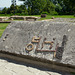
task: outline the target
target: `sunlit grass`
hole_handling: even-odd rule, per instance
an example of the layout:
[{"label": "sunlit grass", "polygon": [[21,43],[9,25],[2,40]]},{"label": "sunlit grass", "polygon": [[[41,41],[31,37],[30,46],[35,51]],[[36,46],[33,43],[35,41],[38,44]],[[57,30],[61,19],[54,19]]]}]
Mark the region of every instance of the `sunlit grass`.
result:
[{"label": "sunlit grass", "polygon": [[0,23],[0,37],[1,37],[4,31],[8,25],[10,23]]},{"label": "sunlit grass", "polygon": [[44,18],[42,18],[39,20],[51,19],[52,17],[57,18],[75,18],[74,15],[48,15]]}]

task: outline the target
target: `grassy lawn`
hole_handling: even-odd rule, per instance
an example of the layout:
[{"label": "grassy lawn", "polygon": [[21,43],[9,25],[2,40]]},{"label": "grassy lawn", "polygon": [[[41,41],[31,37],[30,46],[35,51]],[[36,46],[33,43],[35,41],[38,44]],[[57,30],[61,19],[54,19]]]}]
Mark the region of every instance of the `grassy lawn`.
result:
[{"label": "grassy lawn", "polygon": [[47,17],[46,18],[42,18],[39,20],[51,19],[52,17],[57,18],[75,18],[74,15],[47,15]]},{"label": "grassy lawn", "polygon": [[[45,18],[41,18],[41,20],[44,19],[51,19],[52,17],[59,18],[75,18],[74,15],[47,15],[47,17]],[[41,15],[28,15],[31,16],[41,17]]]},{"label": "grassy lawn", "polygon": [[74,15],[54,15],[55,18],[75,18]]},{"label": "grassy lawn", "polygon": [[2,34],[8,25],[10,23],[0,23],[0,36],[1,38]]}]

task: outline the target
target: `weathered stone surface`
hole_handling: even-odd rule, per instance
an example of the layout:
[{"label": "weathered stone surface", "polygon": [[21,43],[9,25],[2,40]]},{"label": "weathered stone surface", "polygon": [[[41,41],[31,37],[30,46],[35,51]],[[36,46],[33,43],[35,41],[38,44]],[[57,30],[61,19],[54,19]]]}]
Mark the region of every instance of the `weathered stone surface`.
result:
[{"label": "weathered stone surface", "polygon": [[[0,51],[10,52],[11,53],[15,53],[21,55],[28,55],[33,57],[42,58],[52,61],[54,61],[65,64],[69,64],[73,66],[75,66],[75,33],[74,35],[75,31],[75,23],[67,22],[57,22],[41,21],[32,22],[16,21],[18,22],[13,22],[9,25],[8,26],[4,32],[1,38],[0,39]],[[35,36],[36,38],[40,37],[41,38],[38,46],[38,49],[35,48],[37,48],[37,44],[39,43],[32,42],[32,38]],[[31,51],[27,51],[26,48],[28,44],[29,44],[32,43],[33,45],[33,49]],[[53,43],[53,45],[49,44],[51,43],[46,44],[48,43],[43,43],[43,41],[52,41]],[[57,50],[55,54],[55,52],[49,52],[49,51],[53,50],[51,51],[56,50]],[[37,40],[34,39],[34,41],[39,41],[39,39]],[[49,50],[47,51],[42,51],[43,50]],[[52,46],[51,50],[49,47],[51,47]],[[36,51],[36,50],[40,50],[40,51]],[[30,46],[31,47],[30,45],[28,48],[28,50]],[[43,39],[46,38],[46,40]]]},{"label": "weathered stone surface", "polygon": [[8,17],[0,17],[0,21],[3,21],[8,19]]}]

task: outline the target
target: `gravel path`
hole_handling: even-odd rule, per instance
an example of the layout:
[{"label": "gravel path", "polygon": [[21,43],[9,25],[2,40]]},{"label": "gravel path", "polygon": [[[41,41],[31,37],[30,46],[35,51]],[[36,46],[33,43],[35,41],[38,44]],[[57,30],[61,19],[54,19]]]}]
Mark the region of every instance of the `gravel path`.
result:
[{"label": "gravel path", "polygon": [[59,72],[61,73],[53,71],[52,70],[44,69],[37,68],[33,66],[33,67],[30,66],[26,64],[16,62],[11,60],[5,59],[0,59],[0,75],[72,75],[67,73],[63,73]]}]

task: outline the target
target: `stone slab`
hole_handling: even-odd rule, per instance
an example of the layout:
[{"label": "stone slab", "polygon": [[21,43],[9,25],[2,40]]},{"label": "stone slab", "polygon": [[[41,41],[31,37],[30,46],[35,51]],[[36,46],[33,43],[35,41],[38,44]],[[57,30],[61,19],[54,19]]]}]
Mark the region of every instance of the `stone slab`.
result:
[{"label": "stone slab", "polygon": [[8,19],[8,17],[0,17],[0,21],[3,21]]},{"label": "stone slab", "polygon": [[75,23],[67,22],[57,22],[41,21],[35,21],[37,22],[32,21],[32,22],[17,21],[15,22],[11,22],[6,29],[3,34],[1,38],[0,39],[0,52],[6,52],[15,54],[23,56],[28,56],[34,58],[42,59],[54,62],[63,63],[61,64],[71,65],[75,70],[75,33],[74,35],[75,31]]}]

